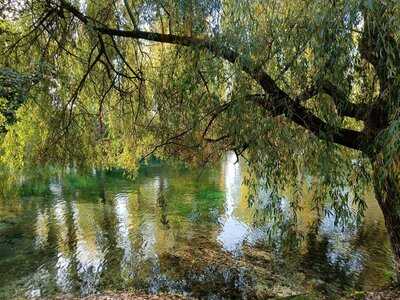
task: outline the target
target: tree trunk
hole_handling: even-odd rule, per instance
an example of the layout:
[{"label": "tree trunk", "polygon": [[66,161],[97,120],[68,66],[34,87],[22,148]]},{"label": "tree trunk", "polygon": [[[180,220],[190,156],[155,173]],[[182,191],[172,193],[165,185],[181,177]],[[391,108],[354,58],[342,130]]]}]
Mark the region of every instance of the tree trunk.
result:
[{"label": "tree trunk", "polygon": [[373,172],[373,179],[375,194],[376,198],[383,213],[385,222],[385,225],[388,232],[394,256],[395,264],[395,271],[397,278],[397,284],[400,284],[400,179],[400,165],[399,161],[389,163],[385,163],[382,158],[376,158],[372,160]]}]

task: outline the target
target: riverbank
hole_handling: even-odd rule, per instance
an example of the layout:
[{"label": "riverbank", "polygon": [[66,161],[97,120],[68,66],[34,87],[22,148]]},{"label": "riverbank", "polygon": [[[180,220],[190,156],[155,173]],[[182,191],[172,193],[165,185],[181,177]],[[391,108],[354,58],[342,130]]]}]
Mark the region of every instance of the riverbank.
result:
[{"label": "riverbank", "polygon": [[[184,299],[186,300],[197,299],[192,297],[186,297],[181,295],[167,294],[162,294],[152,295],[140,293],[133,292],[117,293],[110,292],[102,294],[94,295],[81,298],[77,298],[72,296],[63,295],[52,299],[59,300],[182,300]],[[395,289],[391,288],[386,290],[371,292],[359,292],[347,297],[337,298],[343,300],[362,300],[360,299],[369,300],[393,300],[400,299],[400,289]],[[299,295],[297,296],[284,297],[276,298],[271,298],[269,299],[306,300],[316,300],[315,296],[307,295]],[[50,300],[45,298],[42,300]]]},{"label": "riverbank", "polygon": [[375,292],[367,293],[364,299],[369,300],[391,300],[400,299],[400,289],[388,289],[390,290],[379,291]]},{"label": "riverbank", "polygon": [[148,295],[150,294],[137,293],[133,292],[119,293],[108,292],[103,294],[89,296],[81,298],[77,298],[70,296],[60,296],[55,298],[55,300],[134,300],[176,300],[191,299],[195,298],[185,297],[180,295],[166,294]]}]

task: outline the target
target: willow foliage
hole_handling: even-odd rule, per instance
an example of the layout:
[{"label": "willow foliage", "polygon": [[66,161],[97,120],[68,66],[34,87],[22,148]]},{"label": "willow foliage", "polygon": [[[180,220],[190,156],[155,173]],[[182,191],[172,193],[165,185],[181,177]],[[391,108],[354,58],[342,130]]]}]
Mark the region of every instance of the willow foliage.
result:
[{"label": "willow foliage", "polygon": [[[363,208],[362,193],[371,173],[369,158],[380,153],[391,161],[398,153],[398,88],[383,88],[384,83],[399,87],[399,45],[400,7],[396,1],[364,0],[301,0],[261,0],[247,1],[225,0],[154,0],[86,1],[42,0],[15,1],[9,0],[1,11],[0,103],[0,123],[5,126],[1,147],[1,162],[12,170],[44,164],[73,164],[81,167],[122,168],[135,173],[139,162],[153,155],[163,158],[178,158],[197,165],[212,163],[230,149],[248,163],[252,171],[248,184],[261,181],[272,191],[293,190],[292,206],[298,209],[304,185],[307,181],[315,192],[315,207],[320,210],[325,201],[343,216],[351,206],[349,199]],[[385,119],[373,114],[377,100],[384,102],[380,109],[388,113]],[[9,106],[16,118],[6,117],[3,107]]]}]

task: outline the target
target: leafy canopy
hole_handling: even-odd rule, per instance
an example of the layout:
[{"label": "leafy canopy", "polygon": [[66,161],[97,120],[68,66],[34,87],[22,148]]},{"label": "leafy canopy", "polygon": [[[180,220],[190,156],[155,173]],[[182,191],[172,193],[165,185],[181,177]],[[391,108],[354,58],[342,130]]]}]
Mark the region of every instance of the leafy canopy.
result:
[{"label": "leafy canopy", "polygon": [[[349,197],[362,208],[361,189],[369,179],[368,156],[378,134],[369,128],[371,108],[383,89],[378,65],[383,63],[394,86],[399,82],[397,46],[399,42],[400,8],[396,1],[364,0],[268,0],[241,1],[231,0],[138,0],[102,1],[33,0],[21,1],[9,0],[1,11],[0,34],[0,125],[4,126],[1,148],[1,162],[12,171],[44,164],[74,165],[78,167],[123,168],[134,173],[140,161],[153,155],[163,158],[178,158],[199,166],[214,162],[230,149],[247,162],[251,169],[248,185],[261,180],[272,191],[293,190],[292,206],[297,207],[305,183],[318,177],[319,183],[315,188],[315,205],[318,209],[323,199],[339,212],[346,213]],[[394,122],[382,136],[393,154],[397,151],[398,122]],[[389,121],[398,116],[398,94],[386,101]],[[372,46],[366,42],[372,34],[381,53],[370,52],[379,60],[374,66],[365,54]]]}]

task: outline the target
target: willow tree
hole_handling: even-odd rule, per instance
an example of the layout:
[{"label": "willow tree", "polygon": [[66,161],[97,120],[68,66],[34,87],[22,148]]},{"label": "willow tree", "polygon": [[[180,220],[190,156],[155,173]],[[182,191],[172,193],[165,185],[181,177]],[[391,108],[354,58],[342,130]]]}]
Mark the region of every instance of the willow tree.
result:
[{"label": "willow tree", "polygon": [[[289,187],[293,187],[292,210],[300,209],[301,188],[310,177],[315,178],[313,207],[318,210],[328,207],[343,216],[354,206],[361,213],[365,205],[362,199],[363,187],[373,183],[377,200],[382,210],[394,253],[396,274],[400,277],[400,183],[399,179],[400,23],[400,4],[395,0],[302,0],[262,0],[246,1],[224,0],[133,0],[107,1],[29,0],[24,1],[8,0],[1,10],[1,52],[3,125],[2,160],[10,169],[35,166],[37,162],[81,165],[100,167],[122,167],[134,172],[139,161],[152,155],[175,157],[199,164],[215,161],[229,149],[248,162],[254,178],[258,178],[274,194]],[[15,117],[4,117],[4,110]]]}]

